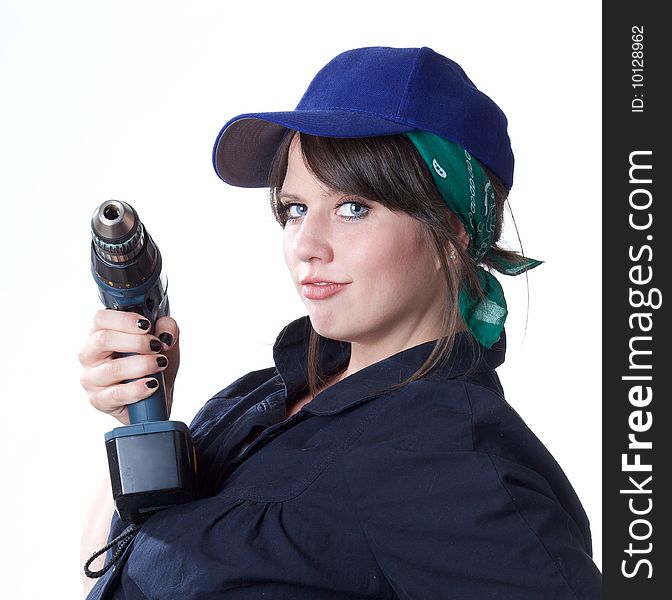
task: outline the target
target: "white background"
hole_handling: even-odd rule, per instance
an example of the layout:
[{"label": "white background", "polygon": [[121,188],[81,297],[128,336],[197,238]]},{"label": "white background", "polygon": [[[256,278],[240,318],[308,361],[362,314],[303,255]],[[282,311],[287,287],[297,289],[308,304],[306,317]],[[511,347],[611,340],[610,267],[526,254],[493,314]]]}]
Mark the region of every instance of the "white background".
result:
[{"label": "white background", "polygon": [[[78,352],[99,302],[89,269],[89,220],[98,203],[113,197],[134,205],[163,253],[174,316],[181,325],[182,364],[172,418],[188,422],[208,397],[245,372],[271,365],[271,346],[280,328],[304,312],[287,276],[280,252],[281,231],[269,214],[265,190],[239,190],[221,183],[210,166],[212,144],[222,124],[240,112],[293,109],[315,72],[342,50],[366,45],[427,46],[460,62],[475,83],[506,111],[516,159],[515,181],[510,200],[526,254],[546,261],[526,278],[500,278],[509,301],[508,358],[500,373],[509,401],[550,449],[576,488],[592,523],[596,563],[601,566],[601,374],[600,3],[574,0],[552,5],[535,2],[368,2],[344,0],[334,3],[303,2],[141,1],[93,2],[89,1],[3,0],[0,6],[0,228],[2,343],[0,347],[0,395],[3,425],[0,441],[2,543],[0,547],[0,598],[80,598],[79,536],[90,495],[105,466],[103,436],[116,422],[91,408],[79,383]],[[509,225],[504,237],[515,248],[516,233]]]}]

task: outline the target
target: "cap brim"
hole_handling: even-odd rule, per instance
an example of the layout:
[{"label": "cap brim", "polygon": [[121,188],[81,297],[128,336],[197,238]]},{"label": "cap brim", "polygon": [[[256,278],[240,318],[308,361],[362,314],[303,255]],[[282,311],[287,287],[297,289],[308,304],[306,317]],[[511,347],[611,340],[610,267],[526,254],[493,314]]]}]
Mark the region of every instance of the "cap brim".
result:
[{"label": "cap brim", "polygon": [[213,152],[213,165],[218,176],[224,181],[232,185],[242,187],[267,187],[273,159],[287,129],[317,136],[346,138],[369,137],[407,133],[416,129],[407,123],[399,123],[370,114],[338,110],[304,111],[297,110],[289,112],[263,113],[253,113],[241,115],[232,119],[223,127],[216,140]]}]

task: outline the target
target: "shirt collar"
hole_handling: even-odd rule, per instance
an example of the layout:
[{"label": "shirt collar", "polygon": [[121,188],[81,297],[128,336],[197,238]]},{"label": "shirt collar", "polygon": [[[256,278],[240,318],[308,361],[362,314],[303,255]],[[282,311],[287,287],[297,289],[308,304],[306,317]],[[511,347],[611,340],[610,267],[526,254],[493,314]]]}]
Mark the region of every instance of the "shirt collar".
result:
[{"label": "shirt collar", "polygon": [[[408,378],[423,364],[433,349],[435,342],[431,341],[407,349],[363,369],[319,393],[304,409],[310,412],[323,415],[334,414],[381,393],[387,388]],[[286,391],[287,398],[307,391],[307,364],[310,324],[306,315],[286,326],[277,337],[273,350],[275,365]],[[452,379],[468,373],[474,373],[493,370],[504,362],[506,342],[504,332],[490,350],[478,344],[468,332],[460,332],[455,335],[453,351],[447,363],[429,375],[428,379]],[[347,366],[350,355],[350,343],[321,338],[323,342],[319,358],[324,373],[328,375],[336,373]]]}]

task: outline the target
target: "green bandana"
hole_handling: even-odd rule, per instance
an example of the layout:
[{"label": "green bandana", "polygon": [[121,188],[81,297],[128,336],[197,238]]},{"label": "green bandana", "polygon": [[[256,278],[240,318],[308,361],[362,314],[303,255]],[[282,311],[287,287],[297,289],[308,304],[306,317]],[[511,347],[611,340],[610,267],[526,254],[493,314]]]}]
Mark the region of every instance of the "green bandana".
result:
[{"label": "green bandana", "polygon": [[[518,261],[510,261],[490,253],[492,247],[496,220],[496,209],[494,189],[479,163],[467,150],[456,144],[433,134],[422,131],[414,131],[407,134],[428,166],[439,191],[451,211],[460,219],[470,239],[468,251],[477,266],[486,256],[500,274],[517,275],[539,265],[542,261],[523,257]],[[483,292],[482,296],[465,287],[461,290],[459,298],[459,310],[468,329],[483,346],[490,348],[500,337],[508,313],[503,290],[496,278],[482,267],[478,265],[478,275]]]}]

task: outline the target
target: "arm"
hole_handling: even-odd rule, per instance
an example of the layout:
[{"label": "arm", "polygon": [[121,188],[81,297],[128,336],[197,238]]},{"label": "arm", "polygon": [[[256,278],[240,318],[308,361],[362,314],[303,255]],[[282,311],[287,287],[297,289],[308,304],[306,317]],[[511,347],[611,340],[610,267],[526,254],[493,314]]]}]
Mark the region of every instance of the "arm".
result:
[{"label": "arm", "polygon": [[[80,381],[87,393],[91,404],[100,411],[110,414],[123,424],[128,424],[128,405],[152,395],[154,389],[146,384],[153,381],[152,374],[164,371],[167,403],[170,410],[175,379],[179,365],[179,328],[173,319],[165,316],[157,321],[154,336],[148,333],[149,329],[140,327],[138,323],[142,316],[124,311],[101,310],[96,313],[90,333],[78,357],[84,369]],[[112,515],[114,511],[109,475],[106,466],[101,468],[104,474],[93,497],[85,520],[81,538],[80,555],[82,566],[94,552],[105,546],[108,540]],[[88,594],[96,581],[85,577],[82,570],[84,592]],[[101,568],[104,563],[104,556],[100,556],[91,566],[92,571]],[[169,362],[162,368],[156,360],[163,356]],[[118,357],[118,353],[135,353],[131,356]],[[124,382],[136,378],[141,378],[136,381]]]},{"label": "arm", "polygon": [[[109,476],[105,474],[95,492],[85,519],[82,531],[80,547],[80,565],[84,565],[93,554],[107,544],[110,531],[110,524],[114,510]],[[97,580],[86,577],[82,569],[81,573],[84,595],[87,595]],[[102,555],[91,564],[91,570],[96,571],[103,567],[106,555]]]}]

